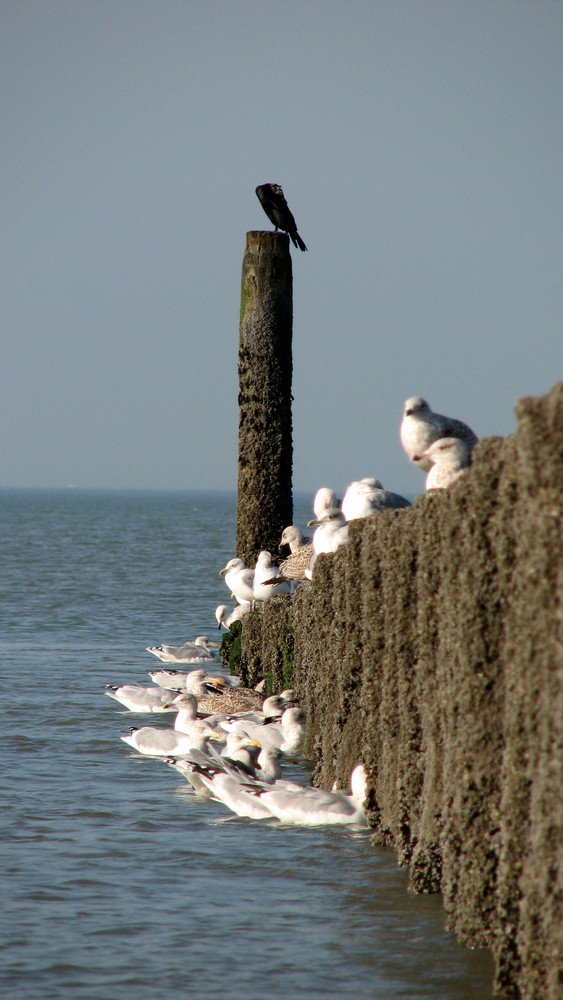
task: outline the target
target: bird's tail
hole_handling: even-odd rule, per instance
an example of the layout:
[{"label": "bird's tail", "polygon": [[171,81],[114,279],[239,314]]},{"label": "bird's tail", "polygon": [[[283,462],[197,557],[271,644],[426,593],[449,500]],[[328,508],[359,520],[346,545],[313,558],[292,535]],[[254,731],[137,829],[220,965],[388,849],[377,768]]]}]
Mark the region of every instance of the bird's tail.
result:
[{"label": "bird's tail", "polygon": [[298,247],[302,251],[307,251],[307,246],[296,231],[293,237],[294,245]]}]

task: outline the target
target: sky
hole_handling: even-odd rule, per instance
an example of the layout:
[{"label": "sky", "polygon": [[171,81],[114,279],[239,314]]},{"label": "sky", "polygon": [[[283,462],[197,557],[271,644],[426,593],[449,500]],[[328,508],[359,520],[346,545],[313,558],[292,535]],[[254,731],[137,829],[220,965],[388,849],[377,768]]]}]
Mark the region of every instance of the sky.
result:
[{"label": "sky", "polygon": [[0,86],[2,258],[0,264],[0,487],[236,489],[238,420],[237,377],[240,282],[246,230],[271,229],[253,190],[266,181],[281,183],[309,252],[293,250],[294,489],[307,492],[325,484],[341,492],[350,480],[375,475],[389,489],[410,495],[424,491],[424,473],[408,463],[397,437],[403,401],[422,394],[436,411],[465,420],[480,437],[514,433],[516,398],[544,394],[562,377],[563,3],[540,0],[238,0],[3,0],[0,10]]}]

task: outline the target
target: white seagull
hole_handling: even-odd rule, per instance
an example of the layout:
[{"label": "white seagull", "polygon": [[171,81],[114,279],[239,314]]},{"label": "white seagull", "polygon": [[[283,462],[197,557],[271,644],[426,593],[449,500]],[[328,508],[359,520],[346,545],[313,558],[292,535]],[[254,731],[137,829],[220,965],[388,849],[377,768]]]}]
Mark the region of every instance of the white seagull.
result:
[{"label": "white seagull", "polygon": [[265,791],[260,795],[260,801],[282,822],[305,826],[342,825],[367,828],[368,824],[364,809],[367,786],[367,775],[364,765],[360,764],[355,767],[351,775],[351,794],[337,791],[329,791],[308,787],[301,787],[297,790],[277,789],[275,783],[271,790]]},{"label": "white seagull", "polygon": [[166,690],[160,686],[146,687],[139,685],[126,685],[118,686],[107,684],[105,694],[116,700],[131,712],[150,713],[164,713],[177,711],[176,703],[181,696],[182,692],[180,688]]},{"label": "white seagull", "polygon": [[146,647],[146,650],[154,655],[164,662],[201,663],[209,663],[216,659],[217,654],[218,644],[211,642],[206,635],[196,637],[193,642],[189,641],[182,646],[163,645]]},{"label": "white seagull", "polygon": [[411,506],[410,501],[398,494],[385,490],[379,480],[369,477],[360,480],[351,482],[346,489],[341,505],[341,510],[347,522],[366,517],[385,509],[406,508]]},{"label": "white seagull", "polygon": [[289,582],[285,581],[277,583],[276,580],[280,572],[278,568],[272,564],[272,558],[270,552],[264,550],[259,553],[254,572],[254,584],[253,588],[254,598],[257,601],[263,601],[267,600],[273,596],[279,596],[291,593],[291,586]]},{"label": "white seagull", "polygon": [[426,476],[425,487],[426,491],[436,489],[445,489],[462,476],[470,464],[471,457],[469,448],[466,442],[459,438],[446,437],[437,439],[420,457],[431,462],[431,467]]},{"label": "white seagull", "polygon": [[410,397],[404,404],[402,421],[400,427],[400,437],[401,443],[408,457],[412,462],[425,471],[429,471],[431,464],[429,459],[423,457],[424,453],[436,439],[447,437],[459,438],[466,443],[470,454],[478,439],[472,430],[462,421],[433,412],[426,400],[421,397]]},{"label": "white seagull", "polygon": [[247,568],[243,560],[239,558],[232,558],[220,572],[225,578],[225,582],[231,593],[235,597],[239,604],[246,605],[253,605],[255,599],[253,591],[254,575],[254,570]]}]

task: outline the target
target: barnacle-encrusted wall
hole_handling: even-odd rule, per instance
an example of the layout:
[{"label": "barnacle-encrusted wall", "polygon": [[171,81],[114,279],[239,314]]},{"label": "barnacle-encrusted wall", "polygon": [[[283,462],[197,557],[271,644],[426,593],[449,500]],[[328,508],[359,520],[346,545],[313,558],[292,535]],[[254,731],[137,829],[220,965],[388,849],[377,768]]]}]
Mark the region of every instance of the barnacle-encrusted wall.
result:
[{"label": "barnacle-encrusted wall", "polygon": [[268,675],[270,689],[279,690],[291,682],[309,716],[307,754],[318,760],[315,781],[329,788],[335,779],[345,787],[352,766],[361,758],[370,766],[374,839],[394,846],[401,861],[409,865],[413,890],[442,890],[450,929],[468,944],[490,946],[497,961],[497,989],[502,996],[559,1000],[563,992],[563,389],[561,382],[545,397],[518,401],[519,432],[505,439],[486,439],[477,446],[471,471],[449,490],[420,497],[412,509],[383,513],[351,524],[349,546],[318,561],[313,584],[302,586],[292,599],[275,598],[243,621],[241,671],[247,683]]}]

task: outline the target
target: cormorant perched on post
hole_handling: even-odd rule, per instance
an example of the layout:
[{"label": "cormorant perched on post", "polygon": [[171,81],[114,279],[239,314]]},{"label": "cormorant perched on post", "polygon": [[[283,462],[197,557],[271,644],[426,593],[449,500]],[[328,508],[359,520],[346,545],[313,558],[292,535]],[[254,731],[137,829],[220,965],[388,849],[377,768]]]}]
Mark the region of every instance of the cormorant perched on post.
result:
[{"label": "cormorant perched on post", "polygon": [[294,245],[304,251],[308,249],[298,233],[294,217],[289,208],[280,185],[268,183],[256,187],[256,193],[267,216],[274,225],[276,230],[280,229],[288,233]]}]

